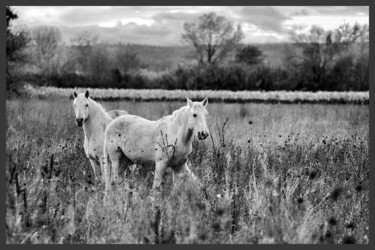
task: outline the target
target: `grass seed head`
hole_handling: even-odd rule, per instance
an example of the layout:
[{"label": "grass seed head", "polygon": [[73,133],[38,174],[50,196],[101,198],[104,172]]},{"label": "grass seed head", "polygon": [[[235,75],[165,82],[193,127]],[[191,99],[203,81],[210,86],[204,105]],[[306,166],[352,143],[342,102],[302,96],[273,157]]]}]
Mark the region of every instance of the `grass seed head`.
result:
[{"label": "grass seed head", "polygon": [[343,244],[356,244],[356,241],[354,237],[352,236],[350,236],[346,235],[348,236],[344,236],[343,240]]},{"label": "grass seed head", "polygon": [[332,233],[329,231],[328,230],[325,234],[326,239],[330,239],[332,237]]},{"label": "grass seed head", "polygon": [[211,225],[212,229],[216,232],[219,232],[221,229],[220,223],[218,222],[216,222]]},{"label": "grass seed head", "polygon": [[297,200],[298,205],[299,204],[302,204],[304,201],[305,200],[301,197],[300,196]]},{"label": "grass seed head", "polygon": [[363,190],[363,186],[360,184],[362,183],[358,184],[355,188],[355,189],[357,192],[361,192]]},{"label": "grass seed head", "polygon": [[328,221],[329,225],[334,226],[335,226],[337,225],[337,221],[333,216],[329,218]]},{"label": "grass seed head", "polygon": [[337,187],[331,192],[330,197],[331,199],[336,202],[342,193],[343,189],[342,187]]},{"label": "grass seed head", "polygon": [[224,209],[222,208],[218,208],[216,211],[216,215],[221,216],[224,214]]},{"label": "grass seed head", "polygon": [[318,173],[314,170],[315,171],[311,171],[309,175],[309,179],[311,180],[315,179],[315,178],[317,174]]}]

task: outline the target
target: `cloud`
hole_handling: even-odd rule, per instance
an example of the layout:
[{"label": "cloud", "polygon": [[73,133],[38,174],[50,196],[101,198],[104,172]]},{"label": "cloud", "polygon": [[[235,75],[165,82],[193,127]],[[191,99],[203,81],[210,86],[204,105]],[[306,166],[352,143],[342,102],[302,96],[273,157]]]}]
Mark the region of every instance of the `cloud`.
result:
[{"label": "cloud", "polygon": [[71,38],[77,33],[83,30],[87,30],[96,34],[99,34],[99,38],[101,42],[117,43],[121,42],[124,43],[139,44],[160,45],[165,46],[182,44],[181,33],[175,31],[175,27],[165,24],[157,24],[149,26],[145,25],[141,25],[131,22],[126,24],[122,25],[121,24],[113,27],[101,27],[97,26],[75,27],[61,27],[60,29],[64,38],[64,41],[69,43]]},{"label": "cloud", "polygon": [[289,17],[278,10],[270,6],[262,7],[264,6],[255,6],[251,7],[244,7],[239,10],[238,14],[241,16],[240,20],[253,24],[257,25],[260,29],[268,31],[274,31],[280,33],[283,31],[282,22],[289,19]]},{"label": "cloud", "polygon": [[298,9],[293,12],[292,13],[293,16],[305,16],[309,15],[310,12],[306,9]]},{"label": "cloud", "polygon": [[369,7],[367,6],[298,6],[296,7],[274,7],[281,11],[285,11],[287,12],[289,8],[295,11],[291,13],[294,16],[306,16],[313,15],[317,16],[318,15],[325,16],[329,15],[330,16],[353,16],[358,15],[361,13],[367,15],[369,15]]},{"label": "cloud", "polygon": [[314,24],[321,25],[325,28],[337,26],[345,21],[352,22],[368,23],[369,11],[369,6],[245,6],[125,6],[61,6],[57,7],[39,6],[15,6],[20,18],[16,21],[32,28],[41,25],[49,25],[61,28],[64,41],[69,41],[73,34],[85,29],[94,31],[100,35],[102,41],[106,41],[110,43],[117,42],[150,44],[167,45],[180,45],[184,44],[181,38],[184,22],[195,22],[203,14],[213,11],[225,17],[236,25],[241,24],[246,37],[244,41],[250,42],[257,41],[281,41],[286,37],[287,31],[295,24],[304,24],[310,26]]},{"label": "cloud", "polygon": [[162,7],[158,6],[154,7],[140,6],[118,6],[114,7],[104,6],[76,6],[72,7],[62,6],[56,7],[40,6],[36,7],[32,6],[16,6],[15,8],[21,15],[19,17],[32,26],[46,24],[58,26],[70,26],[68,27],[81,26],[96,25],[101,22],[108,22],[114,20],[119,20],[125,18],[145,18],[163,10],[171,8],[169,7]]},{"label": "cloud", "polygon": [[139,7],[134,7],[131,6],[127,7],[81,7],[70,9],[61,14],[60,18],[65,24],[65,26],[76,26],[77,24],[81,26],[88,25],[93,25],[97,24],[101,22],[106,22],[115,20],[119,20],[125,18],[136,18],[138,14],[135,14],[143,8]]},{"label": "cloud", "polygon": [[158,22],[172,21],[173,22],[175,21],[183,23],[183,22],[194,21],[198,20],[198,17],[204,13],[189,13],[180,11],[176,12],[165,12],[165,11],[156,14],[152,16],[153,19]]}]

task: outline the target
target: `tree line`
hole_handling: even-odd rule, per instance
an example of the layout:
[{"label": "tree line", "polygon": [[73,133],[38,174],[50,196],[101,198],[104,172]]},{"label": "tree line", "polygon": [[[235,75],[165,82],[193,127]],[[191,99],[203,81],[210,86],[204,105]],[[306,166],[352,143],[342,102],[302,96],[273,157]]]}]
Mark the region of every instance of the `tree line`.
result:
[{"label": "tree line", "polygon": [[111,45],[100,42],[100,36],[85,30],[75,34],[68,45],[64,43],[59,29],[51,26],[43,26],[28,30],[24,28],[12,29],[11,22],[19,17],[13,8],[6,7],[7,33],[6,45],[7,59],[6,72],[7,92],[16,93],[23,83],[62,87],[134,88],[190,89],[195,90],[205,89],[246,90],[290,90],[323,91],[360,91],[369,90],[369,25],[347,24],[340,25],[336,30],[327,31],[320,27],[314,26],[308,29],[295,28],[289,33],[290,43],[284,44],[282,65],[274,66],[267,63],[265,54],[255,45],[242,43],[244,35],[240,25],[236,26],[228,19],[213,12],[202,15],[197,22],[186,22],[183,27],[182,39],[193,48],[191,56],[197,61],[192,65],[180,65],[160,74],[146,70],[148,66],[131,47],[123,44]]}]

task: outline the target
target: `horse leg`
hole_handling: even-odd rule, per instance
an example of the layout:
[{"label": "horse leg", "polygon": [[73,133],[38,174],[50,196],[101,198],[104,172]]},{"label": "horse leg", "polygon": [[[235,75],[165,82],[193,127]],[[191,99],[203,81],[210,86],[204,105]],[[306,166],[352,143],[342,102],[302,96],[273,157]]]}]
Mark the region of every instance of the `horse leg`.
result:
[{"label": "horse leg", "polygon": [[184,175],[184,173],[183,169],[172,169],[172,178],[174,186],[176,186],[177,183],[179,183]]},{"label": "horse leg", "polygon": [[166,164],[162,161],[158,161],[160,162],[156,162],[156,165],[154,179],[153,187],[154,197],[155,201],[159,202],[161,197],[161,192],[163,181],[163,175],[166,168]]},{"label": "horse leg", "polygon": [[192,172],[187,163],[188,162],[186,162],[183,167],[184,171],[186,171],[186,172],[190,177],[193,181],[198,181],[198,179],[194,173]]},{"label": "horse leg", "polygon": [[110,159],[109,155],[105,155],[107,156],[103,156],[102,161],[103,161],[102,163],[103,167],[102,168],[104,171],[102,178],[103,181],[105,185],[105,188],[106,192],[110,190],[111,171],[111,166]]},{"label": "horse leg", "polygon": [[112,182],[117,183],[119,182],[119,176],[118,178],[119,172],[119,166],[122,161],[125,161],[125,157],[122,151],[116,150],[114,151],[110,151],[109,153],[112,164]]},{"label": "horse leg", "polygon": [[105,197],[107,197],[107,193],[108,195],[110,190],[111,172],[112,165],[111,163],[113,160],[112,154],[109,152],[111,152],[111,148],[108,144],[106,139],[105,139],[103,147],[102,161],[101,162],[103,173],[102,177],[105,185],[105,193],[106,193]]},{"label": "horse leg", "polygon": [[[127,158],[123,153],[120,159],[119,166],[120,168],[121,166],[121,171],[125,171],[123,172],[123,176],[121,177],[123,177],[127,167],[128,167],[132,164],[131,162],[129,158]],[[134,165],[136,166],[136,164],[133,164]]]},{"label": "horse leg", "polygon": [[183,165],[183,169],[186,174],[190,177],[190,181],[191,179],[197,186],[201,188],[203,186],[202,184],[196,176],[191,170],[189,167],[187,162]]},{"label": "horse leg", "polygon": [[96,180],[96,167],[95,162],[91,159],[89,159],[90,163],[92,167],[92,169]]},{"label": "horse leg", "polygon": [[95,178],[95,183],[97,183],[101,181],[100,179],[100,175],[98,169],[99,171],[101,167],[100,164],[99,164],[94,160],[90,159],[90,162],[92,166]]},{"label": "horse leg", "polygon": [[[106,181],[106,165],[105,163],[101,163],[100,165],[101,169],[101,179],[102,183],[105,183]],[[105,159],[105,157],[103,157],[102,160],[103,162]]]}]

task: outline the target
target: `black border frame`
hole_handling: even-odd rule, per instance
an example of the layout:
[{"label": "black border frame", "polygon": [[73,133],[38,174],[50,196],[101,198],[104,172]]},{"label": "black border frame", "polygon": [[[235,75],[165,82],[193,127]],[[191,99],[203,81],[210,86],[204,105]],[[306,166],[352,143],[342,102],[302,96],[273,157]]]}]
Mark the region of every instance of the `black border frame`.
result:
[{"label": "black border frame", "polygon": [[[157,2],[149,0],[132,0],[128,1],[114,0],[95,0],[85,1],[81,0],[77,1],[71,0],[59,1],[37,0],[33,1],[21,0],[4,0],[3,14],[7,5],[14,6],[90,6],[106,6],[110,5],[119,6],[138,6],[142,5],[147,6],[225,6],[229,5],[234,6],[314,6],[370,6],[370,56],[370,100],[374,98],[375,87],[372,83],[375,79],[375,58],[374,54],[375,40],[375,19],[374,15],[375,11],[375,1],[371,0],[299,0],[285,0],[281,1],[273,0],[230,0],[179,0],[178,2],[170,0],[160,0]],[[370,233],[369,237],[370,243],[366,245],[303,245],[305,249],[317,247],[322,248],[339,248],[350,249],[359,247],[368,249],[375,244],[374,228],[375,224],[374,210],[375,206],[375,199],[373,198],[375,189],[374,170],[370,170]],[[0,161],[5,162],[6,153],[5,150],[6,98],[5,85],[5,76],[6,54],[5,49],[0,50],[1,65],[2,72],[0,76],[0,100],[2,100],[0,111],[2,119],[0,130],[3,131],[0,135],[1,146],[0,153]],[[227,249],[233,247],[229,245],[181,245],[175,246],[127,245],[112,245],[109,247],[118,249],[125,247],[148,249],[171,249],[176,247],[188,249],[192,247],[203,249],[209,248],[222,249]],[[370,169],[373,164],[374,166],[375,158],[374,150],[375,146],[375,126],[370,126],[371,124],[375,124],[375,114],[370,110],[375,110],[374,103],[370,101],[369,133],[370,139],[369,145],[370,159]],[[4,226],[0,244],[7,249],[21,249],[26,247],[37,249],[51,247],[48,245],[10,245],[5,244],[6,236]],[[3,201],[0,212],[3,215],[1,224],[5,225],[5,165],[1,173],[1,177],[4,183],[0,188],[0,200]],[[246,249],[247,247],[264,248],[298,248],[302,245],[235,245],[235,249]],[[0,33],[2,49],[5,47],[6,35],[5,29],[6,25],[4,17],[0,22],[3,31]],[[83,246],[75,245],[57,245],[53,248],[63,248],[67,247],[77,249]],[[94,248],[98,249],[106,246],[96,245],[89,245],[82,248]]]}]

